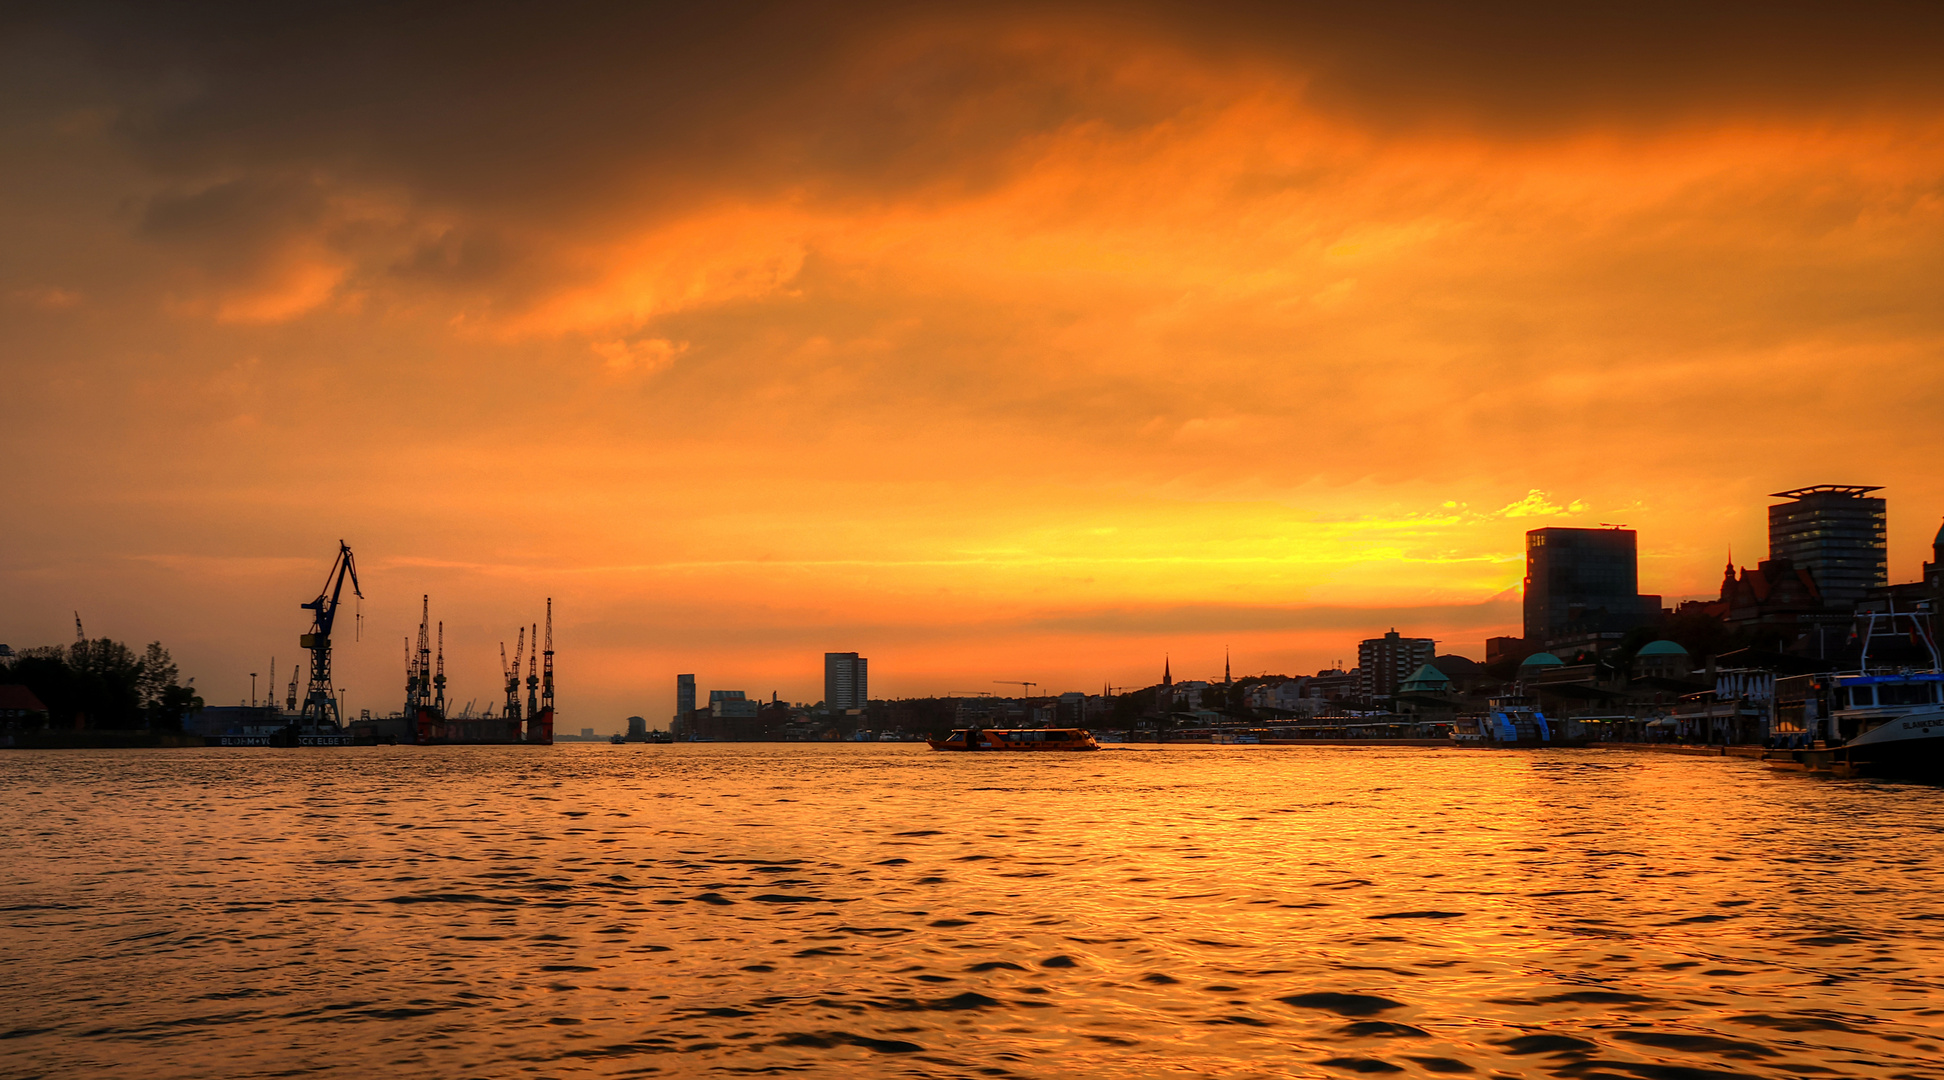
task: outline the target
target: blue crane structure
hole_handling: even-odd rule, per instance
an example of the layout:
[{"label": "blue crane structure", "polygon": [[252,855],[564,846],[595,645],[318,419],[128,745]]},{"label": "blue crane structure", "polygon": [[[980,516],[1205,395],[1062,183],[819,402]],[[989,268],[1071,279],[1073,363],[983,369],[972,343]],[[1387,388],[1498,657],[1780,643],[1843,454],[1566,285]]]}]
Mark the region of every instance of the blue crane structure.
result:
[{"label": "blue crane structure", "polygon": [[343,727],[339,703],[333,692],[331,681],[331,635],[340,604],[342,589],[348,576],[355,596],[362,600],[352,549],[341,539],[340,550],[317,598],[299,606],[315,613],[311,632],[300,636],[300,647],[310,651],[310,675],[307,694],[298,721],[322,723],[327,719],[334,727]]}]

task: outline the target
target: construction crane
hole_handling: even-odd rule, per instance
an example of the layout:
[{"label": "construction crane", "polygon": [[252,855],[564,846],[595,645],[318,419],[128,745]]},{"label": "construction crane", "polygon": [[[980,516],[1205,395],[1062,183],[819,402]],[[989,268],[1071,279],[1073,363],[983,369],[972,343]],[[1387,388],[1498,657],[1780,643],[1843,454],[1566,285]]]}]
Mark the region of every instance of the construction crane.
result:
[{"label": "construction crane", "polygon": [[362,598],[351,549],[341,539],[340,549],[316,599],[300,604],[301,608],[315,612],[311,633],[300,635],[300,647],[311,651],[310,678],[299,721],[322,722],[328,717],[333,726],[342,727],[341,706],[331,684],[331,633],[338,610],[345,578],[349,577],[356,597]]},{"label": "construction crane", "polygon": [[947,691],[947,696],[955,697],[960,696],[983,697],[989,697],[993,696],[992,692],[985,691],[955,690]]},{"label": "construction crane", "polygon": [[1026,691],[1024,697],[1029,698],[1033,697],[1032,688],[1038,685],[1036,682],[1030,681],[1006,680],[994,680],[992,681],[999,684],[1018,685],[1024,687]]}]

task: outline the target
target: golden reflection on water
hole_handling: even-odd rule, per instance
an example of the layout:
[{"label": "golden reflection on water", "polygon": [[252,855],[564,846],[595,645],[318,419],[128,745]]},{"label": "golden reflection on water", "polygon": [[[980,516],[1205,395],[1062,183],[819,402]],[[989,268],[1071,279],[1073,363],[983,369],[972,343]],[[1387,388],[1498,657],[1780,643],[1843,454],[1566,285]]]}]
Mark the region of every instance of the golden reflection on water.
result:
[{"label": "golden reflection on water", "polygon": [[1113,748],[1096,754],[968,757],[911,746],[702,745],[689,746],[15,753],[0,762],[0,820],[14,844],[0,871],[0,986],[13,1006],[0,1031],[0,1074],[26,1076],[518,1075],[1321,1076],[1404,1073],[1694,1080],[1731,1075],[1944,1076],[1938,789],[1774,774],[1757,763],[1598,751],[1509,752],[1371,748]]}]

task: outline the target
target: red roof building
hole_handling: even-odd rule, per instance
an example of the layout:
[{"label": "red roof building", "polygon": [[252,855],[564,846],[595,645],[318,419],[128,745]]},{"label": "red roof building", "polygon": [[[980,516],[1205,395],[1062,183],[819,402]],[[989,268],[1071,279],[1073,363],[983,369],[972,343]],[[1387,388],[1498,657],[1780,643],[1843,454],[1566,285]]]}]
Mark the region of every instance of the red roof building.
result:
[{"label": "red roof building", "polygon": [[17,720],[37,715],[44,716],[48,711],[46,706],[25,685],[8,684],[0,686],[0,720]]}]

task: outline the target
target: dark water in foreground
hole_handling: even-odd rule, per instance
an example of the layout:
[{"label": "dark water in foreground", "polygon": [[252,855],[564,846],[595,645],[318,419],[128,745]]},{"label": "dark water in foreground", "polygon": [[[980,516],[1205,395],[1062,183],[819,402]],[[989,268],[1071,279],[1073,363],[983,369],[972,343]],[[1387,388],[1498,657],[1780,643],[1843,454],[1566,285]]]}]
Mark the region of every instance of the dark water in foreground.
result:
[{"label": "dark water in foreground", "polygon": [[1755,763],[1596,751],[1537,753],[1400,749],[1140,748],[1029,757],[940,756],[912,746],[581,746],[550,748],[33,752],[0,755],[0,1075],[70,1077],[876,1075],[907,1077],[1499,1075],[1694,1080],[1710,1077],[1944,1077],[1944,790],[1773,774]]}]

